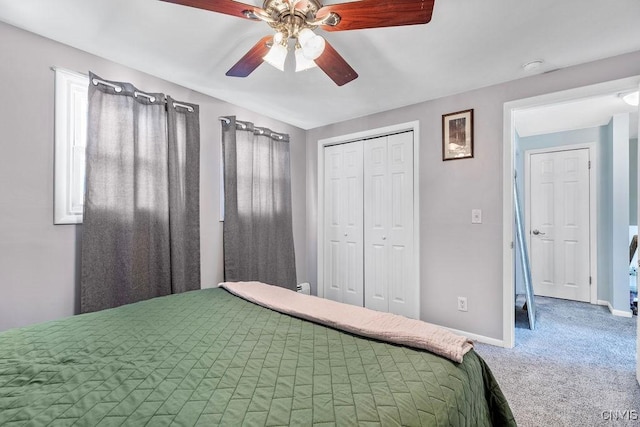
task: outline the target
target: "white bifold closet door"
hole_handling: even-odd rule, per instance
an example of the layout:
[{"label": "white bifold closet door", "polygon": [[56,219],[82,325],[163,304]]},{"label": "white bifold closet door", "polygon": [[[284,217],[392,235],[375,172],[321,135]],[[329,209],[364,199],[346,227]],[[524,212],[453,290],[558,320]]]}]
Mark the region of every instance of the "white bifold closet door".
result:
[{"label": "white bifold closet door", "polygon": [[365,307],[380,311],[390,312],[414,318],[420,317],[417,311],[418,286],[414,277],[413,254],[413,132],[406,132],[365,141],[364,150],[364,255]]},{"label": "white bifold closet door", "polygon": [[325,147],[325,219],[324,266],[325,296],[333,300],[359,306],[363,306],[363,161],[363,140],[351,143]]},{"label": "white bifold closet door", "polygon": [[413,318],[419,318],[419,290],[415,274],[413,222],[414,209],[413,132],[406,132],[397,134],[331,146],[324,147],[324,207],[323,270],[325,298],[386,312],[400,314]]}]

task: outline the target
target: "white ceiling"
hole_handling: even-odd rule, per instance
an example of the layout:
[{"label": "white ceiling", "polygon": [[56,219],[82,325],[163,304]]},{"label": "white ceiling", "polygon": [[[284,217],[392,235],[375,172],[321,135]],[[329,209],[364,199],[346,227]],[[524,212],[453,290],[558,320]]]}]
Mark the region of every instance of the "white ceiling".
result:
[{"label": "white ceiling", "polygon": [[[225,72],[261,38],[272,31],[266,24],[153,0],[0,0],[0,20],[41,35],[305,129],[312,128],[527,76],[521,65],[535,59],[544,59],[544,64],[537,72],[542,72],[630,52],[640,50],[640,0],[545,0],[525,1],[503,0],[436,0],[432,21],[428,25],[322,33],[359,74],[360,78],[340,88],[318,69],[295,74],[289,60],[284,74],[265,63],[246,79],[226,77]],[[261,6],[260,0],[245,0],[250,4]],[[103,76],[114,80],[118,76]],[[342,2],[333,0],[325,4]]]},{"label": "white ceiling", "polygon": [[514,115],[515,125],[519,136],[524,137],[607,125],[615,114],[630,113],[630,138],[638,138],[638,107],[630,106],[622,100],[618,93],[613,93],[605,96],[592,97],[569,102],[548,105],[516,111]]}]

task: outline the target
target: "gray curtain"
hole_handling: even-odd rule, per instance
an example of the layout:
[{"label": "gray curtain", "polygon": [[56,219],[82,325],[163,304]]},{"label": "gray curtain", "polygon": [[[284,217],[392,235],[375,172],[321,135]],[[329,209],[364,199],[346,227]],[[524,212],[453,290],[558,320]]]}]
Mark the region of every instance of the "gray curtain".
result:
[{"label": "gray curtain", "polygon": [[[108,82],[122,89],[119,93],[112,86],[90,83],[89,92],[86,161],[86,182],[82,242],[81,312],[90,312],[164,295],[200,288],[199,211],[199,113],[197,105],[187,104],[177,108],[173,100],[161,94],[147,94],[154,98],[144,96],[130,83]],[[90,81],[101,78],[91,74]]]},{"label": "gray curtain", "polygon": [[296,290],[296,277],[292,222],[289,136],[285,134],[277,134],[268,129],[255,127],[252,123],[236,121],[235,117],[227,117],[222,126],[224,166],[224,269],[226,281],[258,281]]}]

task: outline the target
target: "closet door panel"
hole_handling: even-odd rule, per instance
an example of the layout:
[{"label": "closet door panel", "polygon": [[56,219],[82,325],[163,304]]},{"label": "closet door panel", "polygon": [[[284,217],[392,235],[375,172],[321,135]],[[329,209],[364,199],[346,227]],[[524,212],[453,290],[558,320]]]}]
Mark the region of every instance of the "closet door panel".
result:
[{"label": "closet door panel", "polygon": [[390,214],[390,184],[388,174],[388,154],[387,137],[379,137],[365,142],[364,152],[364,259],[365,307],[385,312],[389,310],[388,293],[389,267],[389,243],[388,234]]},{"label": "closet door panel", "polygon": [[414,186],[413,131],[371,139],[325,147],[324,210],[325,214],[324,259],[325,296],[331,299],[380,311],[396,313],[415,318],[419,317],[419,292],[417,279],[414,275]]},{"label": "closet door panel", "polygon": [[388,284],[389,294],[389,311],[398,314],[414,318],[419,318],[416,302],[419,296],[417,279],[412,277],[414,269],[413,260],[413,172],[413,133],[409,132],[388,136],[388,164],[390,200],[389,212],[390,216],[387,233],[390,246],[390,263]]},{"label": "closet door panel", "polygon": [[324,264],[325,296],[333,300],[363,306],[363,212],[362,141],[347,144],[325,147],[325,211]]},{"label": "closet door panel", "polygon": [[344,169],[343,181],[345,190],[343,203],[344,207],[344,247],[345,285],[343,293],[343,302],[355,305],[362,306],[364,301],[363,292],[364,285],[363,268],[364,259],[363,246],[363,164],[362,160],[363,152],[363,141],[357,141],[342,145],[344,156]]},{"label": "closet door panel", "polygon": [[344,285],[342,259],[343,239],[341,238],[343,225],[342,196],[343,150],[338,146],[325,147],[325,215],[324,259],[325,297],[337,301],[342,301],[343,283]]}]

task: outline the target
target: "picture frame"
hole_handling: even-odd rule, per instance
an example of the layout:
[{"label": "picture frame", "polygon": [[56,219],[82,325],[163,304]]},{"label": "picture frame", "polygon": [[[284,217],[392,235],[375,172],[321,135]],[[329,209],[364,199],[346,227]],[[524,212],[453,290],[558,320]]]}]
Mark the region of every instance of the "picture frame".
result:
[{"label": "picture frame", "polygon": [[452,113],[446,114],[442,116],[442,145],[443,161],[454,160],[474,157],[473,136],[473,109],[469,109]]}]

